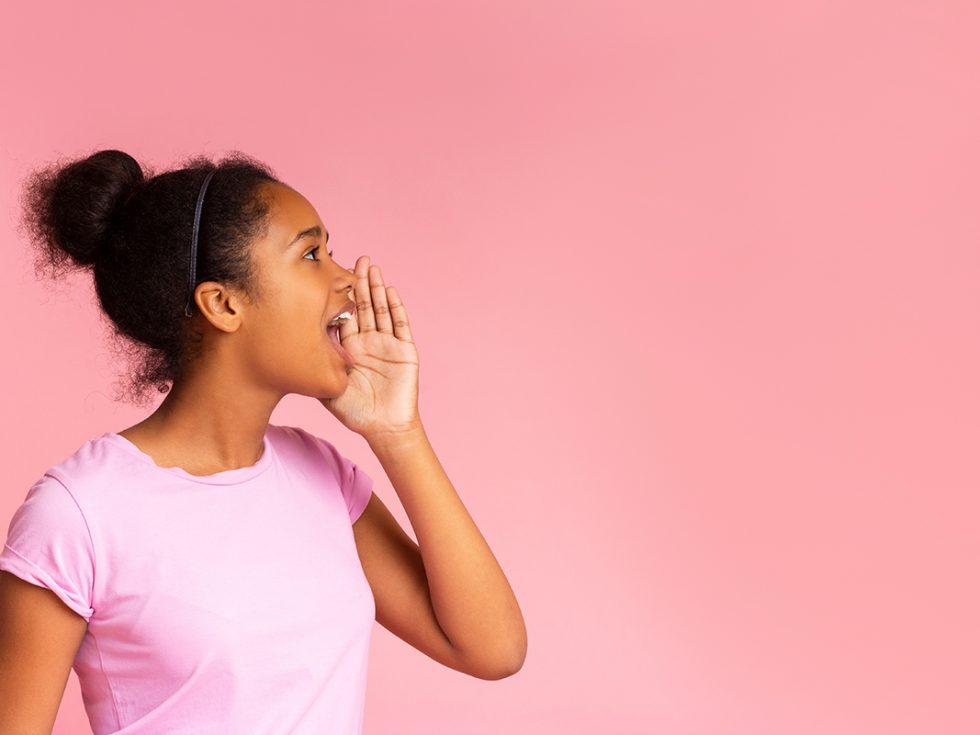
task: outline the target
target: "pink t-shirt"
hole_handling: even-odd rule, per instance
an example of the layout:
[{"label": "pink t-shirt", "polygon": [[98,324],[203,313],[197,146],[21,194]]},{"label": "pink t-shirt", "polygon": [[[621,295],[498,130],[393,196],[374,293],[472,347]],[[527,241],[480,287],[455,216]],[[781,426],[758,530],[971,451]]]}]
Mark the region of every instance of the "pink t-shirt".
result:
[{"label": "pink t-shirt", "polygon": [[0,568],[50,590],[89,624],[73,664],[94,734],[354,735],[362,732],[369,645],[375,617],[375,600],[359,560],[351,527],[371,498],[373,480],[326,441],[298,427],[268,425],[262,456],[255,465],[198,477],[176,467],[162,468],[126,438],[112,432],[86,442],[71,456],[48,470],[32,487],[11,520]]}]

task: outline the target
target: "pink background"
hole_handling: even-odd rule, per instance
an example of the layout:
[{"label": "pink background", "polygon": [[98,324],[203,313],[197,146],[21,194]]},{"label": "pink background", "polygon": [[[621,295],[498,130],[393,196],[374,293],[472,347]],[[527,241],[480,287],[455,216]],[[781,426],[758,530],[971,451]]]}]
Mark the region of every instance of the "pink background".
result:
[{"label": "pink background", "polygon": [[[241,149],[265,161],[317,206],[342,262],[369,253],[406,300],[422,362],[421,412],[441,461],[514,585],[529,628],[529,652],[520,674],[488,683],[439,666],[377,625],[372,651],[365,733],[836,733],[975,733],[980,731],[980,593],[978,587],[980,236],[980,7],[971,2],[523,2],[301,3],[65,3],[10,6],[0,29],[0,69],[5,105],[2,163],[6,255],[0,294],[7,359],[1,363],[5,479],[0,514],[6,522],[39,474],[91,437],[136,423],[145,412],[110,400],[117,365],[109,352],[87,273],[59,285],[35,281],[27,251],[13,231],[18,181],[35,164],[113,146],[163,170],[181,156]],[[376,490],[408,530],[407,517],[368,447],[309,398],[289,395],[272,418],[326,435],[377,479]],[[54,733],[87,732],[77,681],[72,674]]]}]

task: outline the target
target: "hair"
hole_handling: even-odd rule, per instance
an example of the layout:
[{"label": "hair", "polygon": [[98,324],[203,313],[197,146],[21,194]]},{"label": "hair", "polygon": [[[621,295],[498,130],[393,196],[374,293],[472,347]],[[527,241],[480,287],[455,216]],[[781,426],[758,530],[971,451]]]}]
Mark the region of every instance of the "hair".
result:
[{"label": "hair", "polygon": [[181,161],[178,168],[161,173],[143,167],[131,156],[119,150],[102,150],[83,158],[59,161],[28,173],[22,190],[20,232],[26,231],[35,251],[35,276],[44,273],[58,281],[69,270],[92,268],[98,300],[111,328],[112,346],[130,367],[129,377],[117,383],[115,399],[146,406],[153,391],[166,394],[202,353],[203,332],[183,313],[188,296],[190,246],[197,197],[207,173],[216,170],[204,197],[199,233],[195,284],[213,279],[239,291],[250,301],[259,301],[259,282],[252,258],[252,243],[267,232],[271,202],[260,192],[263,182],[282,183],[268,166],[236,150],[216,162],[201,154]]}]

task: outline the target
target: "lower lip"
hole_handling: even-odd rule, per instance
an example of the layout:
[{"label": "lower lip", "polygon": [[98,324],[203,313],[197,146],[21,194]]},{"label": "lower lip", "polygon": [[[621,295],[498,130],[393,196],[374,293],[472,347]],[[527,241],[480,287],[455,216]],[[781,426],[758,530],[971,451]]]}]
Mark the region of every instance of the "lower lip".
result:
[{"label": "lower lip", "polygon": [[342,345],[339,340],[339,329],[337,330],[327,330],[327,335],[328,339],[347,365],[350,366],[355,366],[355,361],[353,357]]}]

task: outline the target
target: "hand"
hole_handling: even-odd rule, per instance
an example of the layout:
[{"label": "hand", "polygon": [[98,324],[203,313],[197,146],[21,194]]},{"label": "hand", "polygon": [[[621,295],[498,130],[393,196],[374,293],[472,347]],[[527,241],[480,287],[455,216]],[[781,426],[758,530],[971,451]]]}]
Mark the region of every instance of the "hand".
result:
[{"label": "hand", "polygon": [[407,431],[421,426],[418,409],[419,358],[411,333],[405,308],[394,286],[385,286],[379,266],[370,264],[369,256],[360,256],[353,271],[357,277],[353,290],[357,313],[354,319],[343,321],[339,331],[342,346],[354,357],[356,364],[349,369],[347,389],[339,397],[318,399],[345,427],[364,436]]}]

